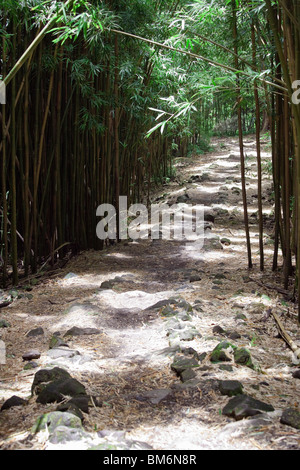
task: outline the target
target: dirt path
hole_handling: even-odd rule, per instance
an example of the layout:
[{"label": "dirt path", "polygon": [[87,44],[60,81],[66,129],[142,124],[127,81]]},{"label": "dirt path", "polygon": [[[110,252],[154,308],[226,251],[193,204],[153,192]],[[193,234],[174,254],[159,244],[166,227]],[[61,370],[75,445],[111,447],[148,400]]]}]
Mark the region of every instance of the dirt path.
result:
[{"label": "dirt path", "polygon": [[[31,434],[31,427],[40,415],[56,410],[57,404],[40,405],[30,395],[34,374],[40,369],[56,366],[63,367],[86,387],[87,393],[95,398],[84,418],[84,429],[96,439],[120,442],[142,442],[156,450],[280,449],[299,448],[300,431],[280,423],[283,410],[299,406],[300,382],[291,375],[298,369],[292,361],[292,353],[278,336],[273,318],[267,314],[269,307],[277,310],[294,340],[299,344],[300,336],[296,321],[294,304],[276,290],[281,284],[281,273],[271,273],[272,245],[272,184],[267,176],[264,181],[265,245],[266,273],[259,273],[256,170],[254,137],[246,139],[249,212],[254,264],[254,271],[248,272],[243,225],[238,143],[235,138],[213,140],[213,151],[203,156],[178,161],[177,178],[152,198],[170,203],[182,200],[206,205],[208,218],[205,248],[200,251],[188,250],[185,242],[157,240],[124,242],[103,252],[86,252],[71,261],[59,276],[43,281],[32,289],[29,296],[18,299],[0,312],[0,318],[7,320],[11,326],[0,330],[7,349],[7,365],[0,367],[0,406],[13,395],[29,400],[26,406],[14,407],[0,412],[0,449],[48,449],[60,447],[48,441],[46,433]],[[230,398],[219,391],[220,381],[235,379],[242,383],[244,393],[273,406],[274,410],[261,416],[261,421],[246,420],[238,421],[221,413]],[[254,369],[235,363],[211,363],[211,352],[225,338],[239,348],[248,348],[255,365]],[[50,338],[58,331],[62,336],[73,326],[101,330],[101,334],[65,337],[70,357],[56,355],[49,347]],[[171,367],[178,353],[185,352],[186,357],[200,357],[194,378],[184,382]],[[36,348],[42,353],[37,361],[38,369],[24,370],[23,353]],[[43,327],[44,335],[30,337],[25,335],[36,327]],[[269,144],[265,141],[263,159],[266,166],[270,163]],[[61,448],[80,446],[74,442]],[[180,314],[172,315],[172,309]]]}]

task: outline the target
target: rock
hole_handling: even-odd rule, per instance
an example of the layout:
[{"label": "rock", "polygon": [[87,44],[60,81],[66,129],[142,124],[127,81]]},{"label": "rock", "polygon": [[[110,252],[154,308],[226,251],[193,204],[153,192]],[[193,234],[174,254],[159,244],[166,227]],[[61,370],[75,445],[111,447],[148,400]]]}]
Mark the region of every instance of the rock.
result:
[{"label": "rock", "polygon": [[47,354],[47,356],[51,357],[51,359],[52,359],[64,358],[69,359],[80,355],[79,351],[61,348],[52,348],[54,349],[49,350]]},{"label": "rock", "polygon": [[82,425],[81,420],[78,416],[76,416],[72,413],[66,412],[57,411],[53,412],[47,413],[38,418],[30,431],[35,434],[43,430],[47,429],[51,435],[55,429],[60,426],[64,426],[70,428],[78,429],[82,429]]},{"label": "rock", "polygon": [[125,435],[126,433],[122,431],[106,430],[102,430],[97,433],[98,437],[104,441],[100,443],[94,445],[86,450],[103,451],[121,450],[125,451],[132,450],[136,451],[145,450],[149,450],[153,449],[151,446],[144,442],[138,441],[132,441],[126,440]]},{"label": "rock", "polygon": [[80,418],[82,422],[84,419],[84,417],[81,410],[73,403],[69,402],[60,404],[57,406],[56,411],[65,412],[71,413]]},{"label": "rock", "polygon": [[194,370],[190,369],[186,369],[180,373],[180,378],[183,383],[187,382],[193,379],[197,376]]},{"label": "rock", "polygon": [[191,282],[196,282],[201,281],[201,277],[197,274],[193,275],[190,277],[190,282],[193,283]]},{"label": "rock", "polygon": [[233,372],[233,367],[230,365],[225,364],[221,364],[219,367],[220,370],[228,371],[229,372]]},{"label": "rock", "polygon": [[[85,413],[89,414],[89,407],[90,397],[86,395],[87,396],[75,396],[68,401],[67,403],[75,406]],[[94,400],[94,404],[99,407],[102,406],[95,398]]]},{"label": "rock", "polygon": [[247,320],[247,318],[244,314],[240,313],[237,313],[235,317],[236,320]]},{"label": "rock", "polygon": [[189,200],[189,196],[187,194],[183,194],[185,195],[182,195],[178,197],[176,203],[177,201],[177,204],[183,203],[187,203]]},{"label": "rock", "polygon": [[66,379],[71,378],[71,375],[64,369],[57,367],[55,367],[51,369],[42,369],[40,370],[35,374],[31,389],[31,394],[38,394],[47,383],[63,379]]},{"label": "rock", "polygon": [[245,348],[239,348],[234,351],[234,359],[237,364],[243,365],[252,369],[255,369],[255,367],[252,361],[251,355],[249,351]]},{"label": "rock", "polygon": [[67,343],[61,338],[58,335],[54,334],[51,339],[50,341],[49,348],[52,349],[62,347],[69,347]]},{"label": "rock", "polygon": [[213,330],[212,330],[214,334],[222,335],[226,335],[226,332],[221,326],[217,325],[215,326],[214,326]]},{"label": "rock", "polygon": [[215,222],[215,217],[212,213],[206,212],[204,214],[204,221],[210,222],[213,223]]},{"label": "rock", "polygon": [[212,282],[214,283],[212,284],[219,285],[223,285],[223,282],[222,281],[218,279],[214,279]]},{"label": "rock", "polygon": [[293,379],[294,378],[300,379],[300,369],[299,369],[295,371],[292,375]]},{"label": "rock", "polygon": [[184,312],[179,312],[177,316],[179,317],[177,318],[183,322],[191,322],[192,320],[192,318],[190,314],[186,312],[182,311]]},{"label": "rock", "polygon": [[39,359],[41,355],[40,351],[36,350],[30,350],[22,355],[23,361],[32,361],[34,359]]},{"label": "rock", "polygon": [[230,239],[226,238],[223,238],[220,240],[223,245],[227,246],[231,245],[231,243]]},{"label": "rock", "polygon": [[73,378],[68,378],[51,382],[45,385],[37,397],[37,403],[45,404],[50,403],[61,402],[65,396],[75,397],[80,396],[86,396],[85,388],[80,382]]},{"label": "rock", "polygon": [[166,299],[159,301],[153,305],[147,308],[146,311],[154,309],[158,309],[159,307],[159,309],[168,305],[171,303],[170,299]]},{"label": "rock", "polygon": [[31,370],[38,367],[38,364],[36,362],[32,361],[31,361],[26,364],[25,365],[23,369],[24,370]]},{"label": "rock", "polygon": [[93,328],[81,328],[74,326],[65,333],[64,337],[69,336],[77,336],[92,335],[96,335],[104,333],[101,330]]},{"label": "rock", "polygon": [[79,276],[74,273],[68,273],[63,279],[67,280],[70,279],[76,278]]},{"label": "rock", "polygon": [[162,401],[167,398],[172,394],[172,390],[170,389],[156,389],[158,390],[153,390],[147,391],[137,397],[135,397],[139,400],[144,401],[144,400],[148,401],[153,404],[158,404]]},{"label": "rock", "polygon": [[3,411],[11,408],[17,406],[23,406],[28,404],[29,403],[25,400],[15,395],[13,396],[4,402],[1,408],[1,411]]},{"label": "rock", "polygon": [[100,289],[113,289],[114,285],[114,281],[112,280],[108,280],[110,281],[103,281],[100,286]]},{"label": "rock", "polygon": [[11,324],[7,321],[4,319],[0,319],[0,328],[7,328],[11,327]]},{"label": "rock", "polygon": [[300,412],[297,410],[293,408],[289,408],[285,410],[284,410],[281,417],[280,422],[283,424],[288,425],[294,428],[299,429],[300,429]]},{"label": "rock", "polygon": [[174,316],[179,312],[169,305],[166,305],[161,311],[161,316],[165,317],[169,317]]},{"label": "rock", "polygon": [[227,341],[222,341],[224,342],[219,343],[214,349],[211,354],[211,359],[210,357],[211,362],[215,363],[222,362],[230,362],[231,360],[231,355],[235,350],[236,348],[237,347]]},{"label": "rock", "polygon": [[202,312],[204,311],[202,306],[199,304],[194,304],[193,307],[193,309],[197,311],[198,312]]},{"label": "rock", "polygon": [[205,358],[206,357],[206,353],[199,354],[195,349],[191,347],[186,347],[188,348],[183,348],[181,351],[182,354],[186,356],[191,356],[195,357],[198,361],[202,362]]},{"label": "rock", "polygon": [[212,276],[213,277],[215,278],[213,279],[222,280],[226,279],[228,278],[224,275],[226,274],[221,273],[217,273]]},{"label": "rock", "polygon": [[232,417],[236,420],[239,420],[265,412],[275,411],[274,410],[273,406],[260,401],[253,398],[245,394],[241,394],[236,396],[229,401],[222,410],[222,414],[226,416]]},{"label": "rock", "polygon": [[181,376],[184,371],[194,369],[198,367],[199,367],[199,363],[195,357],[189,358],[186,357],[181,355],[176,355],[173,362],[171,366],[171,369],[177,373],[177,375]]},{"label": "rock", "polygon": [[214,237],[210,237],[205,239],[203,248],[205,251],[216,250],[222,250],[224,249],[222,244],[220,243],[219,238]]},{"label": "rock", "polygon": [[0,365],[5,365],[6,363],[6,345],[4,341],[0,340]]},{"label": "rock", "polygon": [[239,381],[235,380],[223,380],[219,382],[219,388],[222,395],[226,395],[230,397],[242,394],[243,392],[243,386]]},{"label": "rock", "polygon": [[54,430],[49,437],[50,444],[58,445],[62,445],[67,444],[71,442],[77,442],[81,444],[90,445],[92,444],[92,436],[86,432],[82,429],[78,428],[72,428],[65,426],[57,426]]},{"label": "rock", "polygon": [[229,339],[233,340],[240,339],[241,337],[241,336],[238,332],[234,331],[228,331],[227,334]]},{"label": "rock", "polygon": [[36,328],[31,330],[25,335],[28,337],[34,337],[44,335],[44,331],[42,327],[38,327]]},{"label": "rock", "polygon": [[193,309],[192,305],[190,303],[183,299],[180,300],[172,302],[172,304],[176,306],[177,308],[182,309],[189,313],[192,313]]},{"label": "rock", "polygon": [[180,329],[175,329],[172,331],[168,333],[170,339],[174,339],[177,338],[181,341],[191,341],[195,339],[197,337],[201,338],[201,334],[200,333],[196,328],[192,327],[188,328]]}]

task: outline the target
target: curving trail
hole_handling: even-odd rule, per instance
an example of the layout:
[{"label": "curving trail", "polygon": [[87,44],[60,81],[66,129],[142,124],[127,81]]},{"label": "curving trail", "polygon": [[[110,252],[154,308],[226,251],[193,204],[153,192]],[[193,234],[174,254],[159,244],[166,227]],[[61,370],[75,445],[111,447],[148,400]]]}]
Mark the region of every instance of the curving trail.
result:
[{"label": "curving trail", "polygon": [[[279,337],[272,317],[267,313],[271,307],[286,314],[281,318],[296,342],[300,339],[296,324],[294,303],[280,292],[281,273],[271,273],[272,247],[272,177],[265,176],[263,184],[264,199],[266,272],[259,273],[255,139],[250,136],[245,141],[250,225],[253,252],[254,270],[248,271],[243,223],[238,144],[237,138],[214,139],[211,153],[190,159],[178,159],[177,179],[152,194],[152,201],[174,203],[178,201],[205,205],[206,213],[205,245],[201,250],[191,249],[185,241],[145,240],[133,242],[127,241],[101,252],[86,252],[71,260],[60,274],[44,279],[32,289],[29,296],[18,299],[0,312],[11,326],[0,330],[7,349],[7,365],[1,366],[0,391],[1,406],[12,394],[27,399],[27,404],[0,412],[0,447],[4,449],[107,448],[112,445],[119,449],[140,448],[160,450],[281,449],[299,449],[300,431],[280,422],[283,411],[299,403],[300,392],[299,381],[291,375],[298,369],[292,362],[292,354]],[[89,396],[95,397],[83,419],[84,433],[76,440],[64,439],[59,443],[43,432],[32,435],[30,431],[39,415],[57,410],[57,403],[41,404],[30,393],[36,370],[54,366],[63,367],[84,386]],[[237,380],[243,385],[243,393],[272,406],[275,410],[238,421],[221,413],[231,398],[221,393],[220,382]],[[232,349],[226,362],[211,362],[211,353],[222,340],[229,342],[239,349],[246,348],[250,353],[254,368],[238,363]],[[42,355],[36,360],[38,368],[24,371],[23,353],[36,348]],[[73,327],[94,329],[93,334],[63,336]],[[50,349],[49,345],[54,332],[58,332],[66,345]],[[270,162],[269,143],[263,142],[263,161],[266,166]],[[25,336],[36,327],[43,327],[43,335]]]}]

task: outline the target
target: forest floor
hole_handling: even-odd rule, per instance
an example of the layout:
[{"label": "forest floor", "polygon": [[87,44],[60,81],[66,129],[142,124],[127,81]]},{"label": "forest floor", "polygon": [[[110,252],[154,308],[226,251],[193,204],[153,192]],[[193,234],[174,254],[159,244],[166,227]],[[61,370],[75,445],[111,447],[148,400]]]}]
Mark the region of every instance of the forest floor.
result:
[{"label": "forest floor", "polygon": [[[300,449],[300,431],[281,422],[283,410],[300,407],[300,381],[292,375],[299,367],[293,360],[292,352],[280,337],[270,309],[277,313],[294,341],[299,345],[300,331],[297,325],[296,307],[289,294],[282,292],[282,270],[272,272],[273,239],[272,210],[272,181],[265,170],[263,183],[265,224],[264,232],[265,270],[262,274],[259,269],[259,244],[257,218],[257,186],[255,136],[247,136],[245,143],[246,150],[247,190],[254,268],[248,271],[244,230],[238,142],[237,138],[216,138],[211,141],[212,150],[204,155],[176,160],[177,177],[152,194],[152,201],[174,203],[179,200],[205,205],[209,219],[205,233],[205,247],[201,250],[189,249],[186,241],[144,240],[122,242],[101,252],[87,251],[72,259],[56,276],[46,276],[27,294],[0,311],[0,318],[9,322],[9,327],[0,329],[1,338],[6,344],[7,364],[0,366],[0,406],[14,394],[26,400],[25,405],[3,410],[0,414],[0,449],[76,449],[93,447],[122,449],[141,448],[160,450],[261,450]],[[63,367],[85,387],[88,395],[94,397],[89,406],[89,413],[84,413],[83,427],[89,438],[61,441],[49,438],[49,431],[33,433],[32,427],[39,416],[56,410],[57,403],[39,404],[31,393],[32,380],[38,370],[54,366]],[[273,406],[274,411],[238,420],[224,414],[223,409],[232,398],[220,392],[220,383],[230,380],[241,381],[244,394]],[[211,362],[211,353],[220,342],[227,340],[236,346],[249,349],[255,368],[235,362]],[[177,374],[172,365],[177,357],[197,360],[197,367],[192,370],[192,378]],[[36,361],[38,368],[25,371],[22,356],[31,349],[38,349],[41,355]],[[100,329],[100,334],[63,337],[73,326]],[[49,343],[55,332],[59,332],[68,346],[50,350]],[[262,139],[264,170],[270,165],[270,143]],[[27,336],[28,332],[42,326],[42,335]]]}]

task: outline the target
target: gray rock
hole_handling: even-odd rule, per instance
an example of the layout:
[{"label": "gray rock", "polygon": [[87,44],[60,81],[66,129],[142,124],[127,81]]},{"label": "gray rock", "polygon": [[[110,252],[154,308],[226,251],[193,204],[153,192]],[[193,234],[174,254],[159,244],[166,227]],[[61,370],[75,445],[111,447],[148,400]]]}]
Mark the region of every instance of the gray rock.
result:
[{"label": "gray rock", "polygon": [[294,428],[299,429],[300,429],[300,412],[297,410],[293,408],[289,408],[285,410],[284,410],[281,417],[280,422],[283,424],[288,425]]},{"label": "gray rock", "polygon": [[74,273],[69,273],[63,278],[67,280],[70,279],[76,278],[79,276]]},{"label": "gray rock", "polygon": [[82,429],[78,428],[72,428],[65,426],[57,426],[54,430],[49,437],[49,443],[56,445],[62,445],[66,444],[70,442],[80,442],[81,446],[83,443],[86,446],[92,445],[93,440],[91,435],[86,432]]},{"label": "gray rock", "polygon": [[241,336],[238,332],[234,331],[228,331],[227,334],[229,339],[233,340],[240,339],[241,337]]},{"label": "gray rock", "polygon": [[222,410],[222,414],[226,416],[232,417],[236,420],[239,420],[265,412],[275,411],[274,410],[273,406],[260,401],[253,398],[245,394],[241,394],[236,396],[229,401]]},{"label": "gray rock", "polygon": [[36,328],[31,330],[25,335],[28,337],[34,337],[44,335],[44,331],[42,327],[38,327]]},{"label": "gray rock", "polygon": [[47,356],[51,358],[51,359],[55,359],[64,358],[69,359],[80,355],[79,351],[61,348],[53,348],[47,352]]},{"label": "gray rock", "polygon": [[81,328],[74,326],[65,333],[64,337],[69,336],[75,336],[94,335],[98,335],[104,333],[101,330],[93,328]]},{"label": "gray rock", "polygon": [[23,361],[32,361],[34,359],[39,359],[41,355],[40,351],[36,350],[32,350],[28,351],[22,355]]},{"label": "gray rock", "polygon": [[52,434],[56,427],[64,426],[70,428],[78,429],[82,429],[82,423],[80,418],[72,413],[66,412],[57,411],[44,414],[37,419],[31,430],[32,433],[35,434],[47,428],[49,433]]},{"label": "gray rock", "polygon": [[170,339],[174,339],[178,338],[181,341],[192,341],[197,337],[201,338],[201,334],[200,333],[196,328],[192,327],[188,327],[188,328],[179,329],[179,328],[169,332],[168,335]]},{"label": "gray rock", "polygon": [[153,404],[158,404],[162,401],[167,398],[172,394],[172,390],[170,389],[155,389],[157,390],[153,390],[147,391],[137,397],[135,397],[142,401],[144,400],[148,401]]}]

